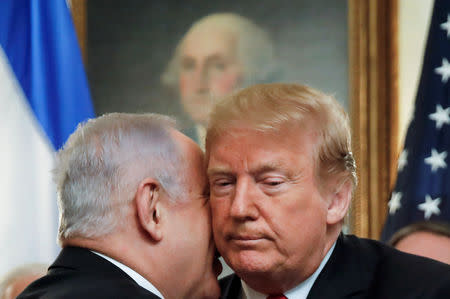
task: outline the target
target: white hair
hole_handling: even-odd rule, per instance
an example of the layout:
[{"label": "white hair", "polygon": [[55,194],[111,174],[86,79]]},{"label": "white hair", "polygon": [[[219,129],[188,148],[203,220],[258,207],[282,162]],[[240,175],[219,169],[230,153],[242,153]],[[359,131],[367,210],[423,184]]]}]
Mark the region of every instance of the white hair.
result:
[{"label": "white hair", "polygon": [[27,279],[45,275],[47,271],[48,265],[39,263],[33,263],[31,264],[27,264],[14,268],[5,274],[0,280],[0,299],[6,298],[7,292],[9,287],[14,285],[17,282],[22,279]]},{"label": "white hair", "polygon": [[238,58],[244,69],[244,86],[271,81],[273,81],[273,77],[277,70],[277,63],[275,63],[275,56],[273,43],[266,32],[260,27],[248,19],[239,15],[232,13],[216,13],[204,17],[194,23],[180,41],[177,46],[173,55],[161,77],[162,83],[167,86],[173,88],[177,87],[179,75],[181,53],[184,42],[189,34],[202,27],[216,27],[228,31],[237,37],[238,53]]},{"label": "white hair", "polygon": [[140,181],[147,177],[156,178],[171,199],[177,199],[183,192],[185,178],[183,177],[185,164],[182,157],[181,151],[171,136],[171,130],[175,129],[175,122],[171,117],[155,114],[141,114],[111,113],[91,120],[79,126],[75,132],[70,136],[63,149],[57,153],[56,165],[54,169],[54,180],[57,186],[59,213],[58,241],[75,237],[94,238],[111,233],[124,220],[126,211],[126,204],[132,201]]}]

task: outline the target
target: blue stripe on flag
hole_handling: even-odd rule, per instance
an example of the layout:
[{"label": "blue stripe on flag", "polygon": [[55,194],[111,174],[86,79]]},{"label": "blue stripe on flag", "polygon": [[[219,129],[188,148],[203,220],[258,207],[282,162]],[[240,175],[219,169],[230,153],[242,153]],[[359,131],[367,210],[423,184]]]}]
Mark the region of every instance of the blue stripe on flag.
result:
[{"label": "blue stripe on flag", "polygon": [[41,0],[8,0],[0,2],[0,44],[3,48],[13,70],[36,117],[56,150],[60,148],[76,127],[78,123],[95,115],[77,40],[70,12],[64,0],[53,1]]}]

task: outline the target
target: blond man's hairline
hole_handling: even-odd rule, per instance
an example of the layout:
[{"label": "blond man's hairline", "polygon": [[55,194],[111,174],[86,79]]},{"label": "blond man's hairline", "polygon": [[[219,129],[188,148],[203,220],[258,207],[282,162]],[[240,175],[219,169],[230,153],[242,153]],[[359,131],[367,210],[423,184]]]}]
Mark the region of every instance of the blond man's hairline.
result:
[{"label": "blond man's hairline", "polygon": [[[325,114],[329,115],[334,113],[330,110],[331,105],[327,104],[323,101],[317,101],[319,107],[312,110],[314,114],[308,115],[304,111],[298,114],[298,118],[291,117],[280,123],[273,124],[274,118],[273,116],[271,126],[264,125],[262,121],[258,119],[242,119],[245,113],[244,109],[232,107],[235,98],[240,96],[240,92],[237,92],[223,99],[216,107],[221,107],[222,111],[225,111],[226,117],[221,116],[219,119],[215,118],[217,114],[217,108],[213,111],[207,133],[206,142],[206,158],[208,164],[209,160],[211,143],[223,133],[232,129],[240,127],[239,124],[246,124],[249,129],[262,132],[280,132],[285,124],[294,124],[300,127],[307,125],[313,125],[315,121],[319,126],[317,130],[319,133],[318,139],[314,145],[315,175],[318,186],[326,185],[330,178],[325,176],[322,172],[325,168],[320,158],[321,151],[322,153],[326,145],[324,135],[328,130],[329,123],[320,120]],[[339,140],[345,139],[348,143],[345,149],[346,155],[345,160],[349,154],[349,160],[353,162],[352,169],[349,169],[346,165],[345,170],[337,172],[340,177],[338,185],[341,185],[347,181],[351,180],[353,190],[356,188],[357,182],[355,166],[351,151],[351,136],[348,117],[343,110],[342,112],[337,112],[341,115],[335,115],[334,118],[341,117],[345,118],[347,130],[343,130],[347,136],[340,136]],[[327,97],[332,101],[337,101],[331,96],[323,93],[307,86],[296,85],[304,90],[310,96],[317,100],[318,97],[323,98]],[[282,88],[293,84],[264,84],[258,86],[278,85],[283,92],[287,92]],[[298,95],[290,96],[294,101],[298,103]],[[312,105],[302,103],[303,106],[308,106],[312,107]],[[234,117],[229,116],[236,113]],[[259,88],[257,86],[250,88]],[[343,149],[339,147],[340,152]]]}]

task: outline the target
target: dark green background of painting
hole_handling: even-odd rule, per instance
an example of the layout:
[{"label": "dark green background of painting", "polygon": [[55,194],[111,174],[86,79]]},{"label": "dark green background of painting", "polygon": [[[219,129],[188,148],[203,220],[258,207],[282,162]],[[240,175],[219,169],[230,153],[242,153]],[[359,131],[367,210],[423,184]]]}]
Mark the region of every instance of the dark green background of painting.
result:
[{"label": "dark green background of painting", "polygon": [[178,116],[183,115],[178,105],[178,95],[163,88],[160,82],[160,76],[171,56],[176,45],[192,23],[202,17],[214,12],[233,12],[249,18],[267,31],[274,42],[281,71],[276,81],[298,82],[307,84],[333,94],[348,109],[348,58],[347,1],[342,0],[246,1],[187,1],[97,0],[87,1],[88,25],[88,54],[87,65],[88,77],[97,114],[116,111],[135,112],[158,112]]}]

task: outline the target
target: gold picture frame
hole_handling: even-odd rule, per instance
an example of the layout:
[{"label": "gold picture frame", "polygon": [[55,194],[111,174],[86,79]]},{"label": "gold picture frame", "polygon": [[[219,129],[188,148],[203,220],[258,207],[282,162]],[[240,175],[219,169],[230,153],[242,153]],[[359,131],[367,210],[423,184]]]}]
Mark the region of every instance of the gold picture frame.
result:
[{"label": "gold picture frame", "polygon": [[398,125],[397,106],[398,102],[397,79],[397,20],[398,4],[396,0],[349,0],[349,58],[350,68],[349,77],[351,105],[351,115],[354,140],[353,146],[359,171],[359,184],[354,197],[351,216],[353,232],[359,236],[378,239],[380,235],[387,211],[387,201],[396,175],[396,150],[398,142]]}]

